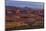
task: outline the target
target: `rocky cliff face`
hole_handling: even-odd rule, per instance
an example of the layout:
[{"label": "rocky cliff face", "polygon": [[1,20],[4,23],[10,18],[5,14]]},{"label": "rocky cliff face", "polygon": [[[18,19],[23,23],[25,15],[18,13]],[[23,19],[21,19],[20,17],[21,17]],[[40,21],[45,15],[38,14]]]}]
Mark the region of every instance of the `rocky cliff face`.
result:
[{"label": "rocky cliff face", "polygon": [[[10,8],[9,8],[8,9],[6,8],[6,29],[19,29],[18,27],[21,27],[20,29],[24,29],[24,28],[21,27],[22,26],[25,27],[25,29],[30,27],[30,28],[43,28],[44,27],[44,10],[34,10],[33,12],[32,10],[24,10],[22,11],[21,7],[20,9],[16,9],[16,8],[14,10]],[[17,14],[16,12],[18,12]],[[19,11],[16,11],[19,10]],[[21,10],[20,10],[21,9]]]}]

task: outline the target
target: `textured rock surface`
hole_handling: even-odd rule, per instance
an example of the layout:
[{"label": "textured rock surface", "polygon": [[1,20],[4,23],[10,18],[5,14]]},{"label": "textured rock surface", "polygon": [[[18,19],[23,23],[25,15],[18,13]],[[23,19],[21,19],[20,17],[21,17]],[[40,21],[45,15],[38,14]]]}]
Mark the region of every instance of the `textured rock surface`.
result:
[{"label": "textured rock surface", "polygon": [[[9,10],[7,8],[6,10],[6,29],[22,29],[35,28],[43,28],[44,26],[44,10],[34,10],[36,11],[29,10],[25,11],[27,10],[23,10],[23,11],[19,9],[20,10],[19,13],[18,11],[19,15],[17,14],[16,13],[16,9],[12,10],[7,11]],[[13,12],[11,13],[7,13],[9,12]],[[15,16],[17,15],[18,17]]]}]

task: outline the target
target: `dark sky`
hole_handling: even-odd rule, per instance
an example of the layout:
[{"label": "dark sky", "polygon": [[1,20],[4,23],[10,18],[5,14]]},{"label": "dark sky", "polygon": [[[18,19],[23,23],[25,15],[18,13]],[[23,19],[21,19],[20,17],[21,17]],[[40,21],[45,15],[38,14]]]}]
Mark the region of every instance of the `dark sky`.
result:
[{"label": "dark sky", "polygon": [[24,6],[29,7],[35,8],[42,9],[43,9],[43,3],[41,2],[29,2],[19,1],[7,0],[6,1],[6,6],[13,6],[22,7],[26,7]]}]

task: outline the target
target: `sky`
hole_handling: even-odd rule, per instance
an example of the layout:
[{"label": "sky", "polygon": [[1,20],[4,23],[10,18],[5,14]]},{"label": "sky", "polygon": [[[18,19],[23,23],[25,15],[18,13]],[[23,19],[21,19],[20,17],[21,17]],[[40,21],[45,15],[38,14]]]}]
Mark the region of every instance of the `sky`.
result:
[{"label": "sky", "polygon": [[43,2],[30,2],[22,1],[10,0],[6,0],[5,2],[6,4],[4,5],[8,6],[12,6],[23,7],[29,7],[34,8],[43,9],[43,4],[44,6]]}]

